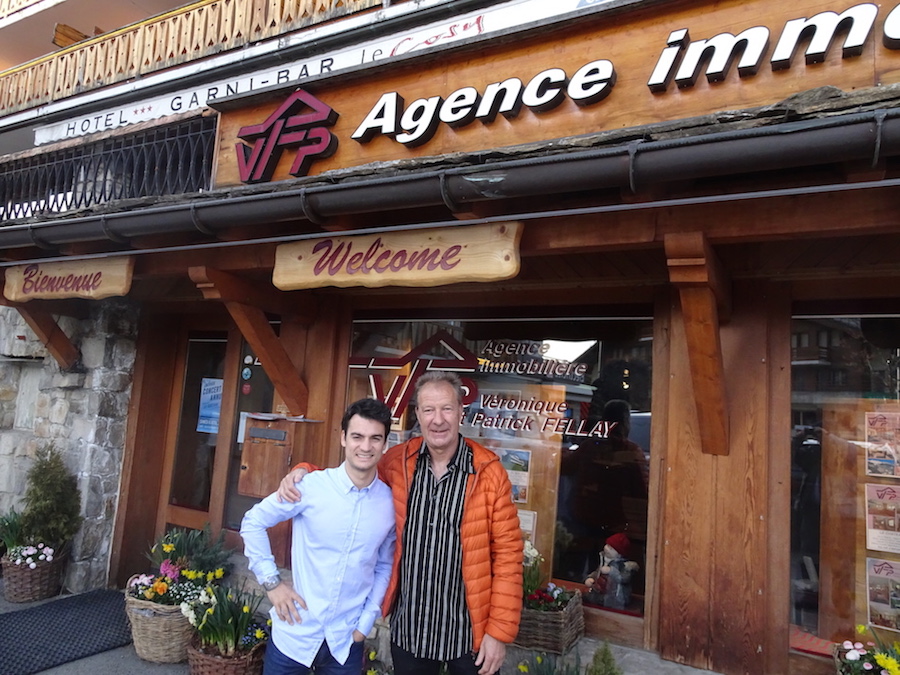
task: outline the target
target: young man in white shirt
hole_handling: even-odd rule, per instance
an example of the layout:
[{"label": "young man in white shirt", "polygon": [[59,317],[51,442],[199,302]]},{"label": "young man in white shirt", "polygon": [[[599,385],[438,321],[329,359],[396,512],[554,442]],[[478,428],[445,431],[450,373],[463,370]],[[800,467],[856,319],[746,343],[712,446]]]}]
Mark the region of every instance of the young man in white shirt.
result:
[{"label": "young man in white shirt", "polygon": [[[364,641],[379,614],[391,573],[396,536],[394,508],[390,489],[377,477],[377,465],[384,452],[390,427],[390,409],[376,399],[363,399],[350,405],[342,420],[341,444],[345,451],[345,461],[338,467],[315,472],[303,480],[303,499],[295,503],[281,503],[273,493],[247,512],[240,528],[251,570],[266,590],[272,605],[272,638],[266,650],[264,675],[303,675],[312,672],[322,675],[360,675],[364,656]],[[269,527],[292,518],[293,531],[291,552],[293,588],[281,582],[266,532]]]}]

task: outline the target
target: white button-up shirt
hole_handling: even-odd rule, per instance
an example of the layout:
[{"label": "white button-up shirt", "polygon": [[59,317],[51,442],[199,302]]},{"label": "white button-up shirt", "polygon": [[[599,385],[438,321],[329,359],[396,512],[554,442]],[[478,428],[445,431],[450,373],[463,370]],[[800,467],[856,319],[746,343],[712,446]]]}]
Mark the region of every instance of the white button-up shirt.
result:
[{"label": "white button-up shirt", "polygon": [[343,464],[339,467],[310,473],[302,480],[302,497],[299,503],[280,503],[273,493],[245,513],[240,531],[251,570],[259,582],[278,573],[266,529],[291,518],[293,528],[291,554],[293,586],[307,604],[307,609],[297,608],[303,621],[291,625],[279,619],[274,609],[270,613],[272,620],[272,640],[282,653],[305,666],[311,665],[323,641],[327,642],[331,654],[340,663],[346,662],[352,643],[354,629],[368,635],[381,611],[381,605],[389,582],[396,538],[392,491],[378,478],[361,490],[352,483]]}]

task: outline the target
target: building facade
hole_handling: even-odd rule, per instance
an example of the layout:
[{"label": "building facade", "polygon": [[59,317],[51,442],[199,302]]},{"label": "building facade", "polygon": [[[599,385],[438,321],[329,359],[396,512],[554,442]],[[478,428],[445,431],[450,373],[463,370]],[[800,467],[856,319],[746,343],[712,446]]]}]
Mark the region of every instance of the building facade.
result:
[{"label": "building facade", "polygon": [[[454,370],[467,386],[464,432],[498,453],[511,478],[523,530],[542,554],[545,576],[585,591],[587,634],[658,652],[663,658],[724,673],[833,673],[828,646],[869,622],[891,641],[900,627],[900,539],[895,500],[900,499],[900,308],[896,174],[900,141],[900,5],[839,2],[577,0],[282,2],[244,0],[173,7],[94,37],[76,25],[76,41],[48,55],[18,53],[0,75],[0,198],[4,313],[0,317],[0,507],[13,505],[34,448],[54,442],[80,478],[86,522],[75,547],[67,585],[74,591],[121,583],[143,567],[146,545],[169,526],[222,528],[233,546],[243,511],[274,488],[292,461],[337,465],[340,414],[350,400],[375,395],[392,406],[396,441],[416,433],[410,395],[417,377],[430,369]],[[587,589],[608,538],[625,534],[624,554],[639,566],[623,595]],[[38,25],[40,4],[9,9],[0,35]],[[288,532],[273,535],[283,554]]]}]

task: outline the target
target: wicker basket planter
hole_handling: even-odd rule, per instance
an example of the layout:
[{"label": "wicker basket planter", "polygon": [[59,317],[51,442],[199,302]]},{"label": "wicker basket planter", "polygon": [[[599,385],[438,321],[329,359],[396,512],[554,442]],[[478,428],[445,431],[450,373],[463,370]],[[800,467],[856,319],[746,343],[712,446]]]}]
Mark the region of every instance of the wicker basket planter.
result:
[{"label": "wicker basket planter", "polygon": [[204,651],[195,638],[187,647],[187,657],[190,675],[261,675],[263,665],[264,645],[259,645],[249,652],[235,657],[225,657]]},{"label": "wicker basket planter", "polygon": [[133,643],[138,656],[143,660],[160,663],[174,663],[186,661],[187,649],[194,632],[189,620],[183,615],[179,605],[166,605],[139,599],[126,595],[126,614],[131,625]]},{"label": "wicker basket planter", "polygon": [[564,654],[584,633],[584,615],[581,594],[577,589],[569,602],[561,611],[545,611],[523,608],[518,635],[512,644],[518,647],[534,651]]},{"label": "wicker basket planter", "polygon": [[4,583],[4,597],[9,602],[17,603],[34,601],[51,597],[57,595],[61,589],[63,576],[67,561],[67,556],[63,554],[56,557],[50,562],[41,562],[33,569],[26,565],[16,565],[5,554],[0,560],[2,566]]}]

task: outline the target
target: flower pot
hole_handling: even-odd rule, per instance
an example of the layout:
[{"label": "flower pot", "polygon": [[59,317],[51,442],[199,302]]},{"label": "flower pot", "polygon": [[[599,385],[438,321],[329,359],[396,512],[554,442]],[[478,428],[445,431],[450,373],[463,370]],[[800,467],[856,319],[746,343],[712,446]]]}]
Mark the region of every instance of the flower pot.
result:
[{"label": "flower pot", "polygon": [[131,625],[134,646],[138,656],[143,660],[160,663],[172,663],[183,662],[187,657],[187,648],[193,634],[193,628],[187,618],[182,613],[179,605],[166,605],[136,598],[126,595],[126,614]]},{"label": "flower pot", "polygon": [[577,589],[569,601],[561,610],[551,611],[523,608],[518,634],[513,644],[518,647],[539,652],[563,654],[584,634],[584,615],[581,594]]},{"label": "flower pot", "polygon": [[196,639],[188,645],[187,654],[190,675],[260,675],[262,671],[264,650],[263,645],[259,645],[249,652],[230,657],[223,656],[201,647]]},{"label": "flower pot", "polygon": [[65,570],[67,559],[66,554],[61,554],[49,562],[40,561],[34,569],[25,564],[16,564],[5,555],[0,560],[2,566],[4,583],[4,596],[7,601],[16,603],[36,601],[57,595],[61,591],[63,574]]}]

